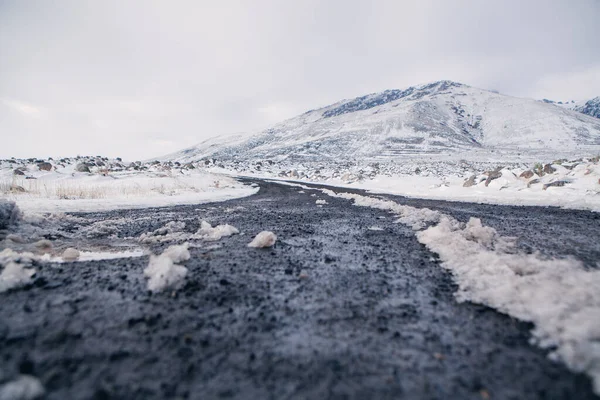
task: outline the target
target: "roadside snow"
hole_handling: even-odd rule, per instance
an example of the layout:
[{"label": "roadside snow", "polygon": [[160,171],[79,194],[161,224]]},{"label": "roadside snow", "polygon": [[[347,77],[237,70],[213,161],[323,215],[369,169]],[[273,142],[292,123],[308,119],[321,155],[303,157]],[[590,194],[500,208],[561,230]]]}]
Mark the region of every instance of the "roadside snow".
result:
[{"label": "roadside snow", "polygon": [[57,166],[53,171],[41,171],[32,165],[27,167],[25,176],[15,176],[12,168],[0,168],[0,197],[15,202],[21,210],[27,213],[86,212],[133,208],[157,207],[184,204],[196,204],[221,201],[248,196],[255,193],[260,189],[242,184],[228,176],[197,170],[188,170],[184,172],[143,170],[137,171],[114,171],[104,174],[98,172],[90,173],[77,172],[75,165]]},{"label": "roadside snow", "polygon": [[171,289],[175,290],[181,287],[189,269],[177,264],[190,259],[190,254],[188,249],[189,245],[186,242],[184,245],[176,246],[171,246],[158,256],[151,255],[148,267],[144,270],[144,274],[148,279],[148,290],[155,292],[159,292],[167,289]]},{"label": "roadside snow", "polygon": [[417,230],[417,239],[441,257],[442,267],[450,270],[459,288],[455,296],[459,302],[466,301],[484,304],[521,320],[532,322],[536,327],[532,332],[534,343],[543,348],[551,349],[550,358],[564,362],[573,371],[586,373],[592,378],[595,392],[600,395],[600,347],[597,342],[600,335],[600,270],[586,270],[577,259],[544,259],[538,254],[524,254],[516,248],[514,238],[502,237],[495,229],[483,225],[479,219],[473,217],[465,224],[436,211],[400,205],[394,202],[348,193],[337,194],[325,188],[323,192],[331,196],[354,200],[355,205],[387,210],[396,214],[401,218],[397,221]]},{"label": "roadside snow", "polygon": [[271,247],[276,243],[277,237],[273,232],[267,231],[263,231],[256,235],[256,236],[248,245],[248,247],[259,248]]}]

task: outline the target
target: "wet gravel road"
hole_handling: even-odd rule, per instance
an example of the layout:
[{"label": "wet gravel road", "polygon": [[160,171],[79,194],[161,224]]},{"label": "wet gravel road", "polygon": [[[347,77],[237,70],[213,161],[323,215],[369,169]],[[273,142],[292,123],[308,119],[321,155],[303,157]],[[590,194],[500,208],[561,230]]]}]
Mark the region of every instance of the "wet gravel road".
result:
[{"label": "wet gravel road", "polygon": [[[214,398],[279,399],[595,399],[588,379],[548,360],[545,352],[528,344],[530,326],[482,306],[456,303],[452,295],[456,289],[448,272],[441,268],[436,257],[417,241],[412,230],[394,222],[396,218],[384,211],[352,206],[349,200],[332,198],[315,191],[257,181],[261,189],[255,196],[215,204],[80,214],[89,224],[101,220],[123,218],[132,221],[122,226],[114,243],[154,230],[173,220],[186,221],[186,231],[196,232],[201,218],[215,224],[230,223],[244,234],[221,239],[219,248],[192,248],[185,285],[180,291],[154,294],[147,291],[143,273],[149,257],[37,266],[37,279],[26,288],[0,294],[0,383],[12,379],[20,372],[37,376],[46,388],[48,399],[210,399]],[[600,249],[590,237],[598,215],[582,211],[494,206],[405,199],[387,195],[400,203],[438,209],[463,221],[474,215],[504,234],[520,236],[520,247],[552,255],[573,254],[593,269],[600,258]],[[251,249],[245,245],[261,230],[273,230],[280,238],[272,249]],[[76,245],[78,230],[87,224],[62,225],[66,237]],[[317,208],[316,199],[325,199],[329,204]],[[153,245],[156,254],[169,244]]]}]

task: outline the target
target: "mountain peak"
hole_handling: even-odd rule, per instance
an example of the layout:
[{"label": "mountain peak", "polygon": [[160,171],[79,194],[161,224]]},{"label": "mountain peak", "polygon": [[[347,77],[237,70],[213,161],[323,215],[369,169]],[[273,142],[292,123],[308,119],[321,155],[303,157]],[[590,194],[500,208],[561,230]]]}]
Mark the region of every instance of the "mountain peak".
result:
[{"label": "mountain peak", "polygon": [[377,93],[373,93],[355,98],[337,105],[328,107],[322,114],[322,118],[328,118],[340,115],[368,109],[401,99],[417,100],[425,96],[444,92],[453,87],[466,87],[464,84],[448,80],[443,80],[416,86],[412,86],[405,89],[391,89]]}]

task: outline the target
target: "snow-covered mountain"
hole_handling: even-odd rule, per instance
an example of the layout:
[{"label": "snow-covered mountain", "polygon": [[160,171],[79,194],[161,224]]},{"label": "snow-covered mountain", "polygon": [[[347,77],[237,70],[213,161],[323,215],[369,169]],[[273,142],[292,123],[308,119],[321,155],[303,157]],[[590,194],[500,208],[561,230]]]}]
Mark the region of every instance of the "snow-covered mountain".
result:
[{"label": "snow-covered mountain", "polygon": [[598,118],[600,118],[600,96],[583,103],[585,104],[575,106],[573,109],[576,111]]},{"label": "snow-covered mountain", "polygon": [[224,138],[214,138],[161,159],[183,162],[209,158],[221,160],[255,160],[260,159],[309,161],[378,159],[383,160],[450,155],[467,159],[472,155],[493,151],[505,154],[552,154],[557,158],[578,153],[598,152],[600,148],[600,120],[593,117],[595,110],[580,112],[546,102],[508,96],[450,81],[441,81],[400,90],[389,90],[339,102],[322,108],[312,110],[257,133]]}]

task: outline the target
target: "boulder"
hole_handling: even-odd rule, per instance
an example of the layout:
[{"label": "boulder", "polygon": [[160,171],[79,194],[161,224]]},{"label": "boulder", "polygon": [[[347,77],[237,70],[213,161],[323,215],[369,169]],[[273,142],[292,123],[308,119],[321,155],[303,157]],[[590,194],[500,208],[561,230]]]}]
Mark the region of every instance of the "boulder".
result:
[{"label": "boulder", "polygon": [[557,171],[556,170],[556,169],[551,166],[553,165],[549,164],[545,164],[542,171],[546,174],[551,174]]},{"label": "boulder", "polygon": [[16,169],[13,171],[13,175],[22,176],[26,174],[21,170],[19,169]]},{"label": "boulder", "polygon": [[79,163],[78,165],[77,163],[75,170],[78,172],[90,173],[91,172],[88,165],[85,163]]},{"label": "boulder", "polygon": [[42,163],[38,163],[37,165],[39,169],[40,170],[47,171],[51,171],[52,169],[52,164],[47,162],[40,162]]},{"label": "boulder", "polygon": [[475,185],[476,175],[472,175],[470,178],[463,183],[463,187],[470,187]]},{"label": "boulder", "polygon": [[534,172],[530,170],[523,171],[520,175],[521,178],[529,179],[534,176]]},{"label": "boulder", "polygon": [[488,176],[485,182],[485,186],[487,187],[491,181],[500,178],[502,175],[503,174],[499,171],[487,171],[485,174]]}]

